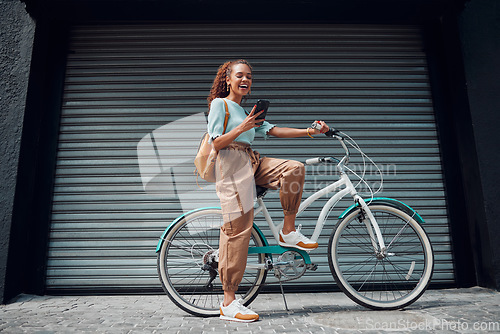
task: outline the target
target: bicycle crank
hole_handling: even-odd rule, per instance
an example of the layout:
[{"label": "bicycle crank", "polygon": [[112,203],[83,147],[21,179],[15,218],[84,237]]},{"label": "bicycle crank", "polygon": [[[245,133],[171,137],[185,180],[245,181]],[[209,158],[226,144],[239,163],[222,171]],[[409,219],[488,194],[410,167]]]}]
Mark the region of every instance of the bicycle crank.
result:
[{"label": "bicycle crank", "polygon": [[299,277],[303,276],[308,266],[306,266],[305,261],[302,255],[295,251],[287,251],[277,257],[277,262],[273,263],[274,275],[281,281],[286,281],[301,278]]}]

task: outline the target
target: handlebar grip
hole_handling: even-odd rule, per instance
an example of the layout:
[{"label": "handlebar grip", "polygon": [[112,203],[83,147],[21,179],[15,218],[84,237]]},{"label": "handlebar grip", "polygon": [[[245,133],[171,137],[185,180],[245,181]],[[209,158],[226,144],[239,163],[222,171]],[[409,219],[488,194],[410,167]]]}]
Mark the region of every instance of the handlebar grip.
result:
[{"label": "handlebar grip", "polygon": [[333,137],[333,136],[338,134],[339,132],[335,128],[331,127],[330,128],[326,133],[325,131],[325,136],[329,137]]},{"label": "handlebar grip", "polygon": [[305,162],[306,165],[312,165],[317,164],[321,162],[320,158],[318,157],[319,158],[315,158],[307,159]]}]

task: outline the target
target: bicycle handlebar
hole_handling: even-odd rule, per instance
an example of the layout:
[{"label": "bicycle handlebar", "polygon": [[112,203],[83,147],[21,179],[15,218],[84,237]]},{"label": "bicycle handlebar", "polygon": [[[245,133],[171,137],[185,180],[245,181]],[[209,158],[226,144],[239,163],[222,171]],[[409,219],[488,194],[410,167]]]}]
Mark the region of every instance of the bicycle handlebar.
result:
[{"label": "bicycle handlebar", "polygon": [[[338,140],[345,151],[345,157],[339,161],[339,165],[343,165],[348,163],[350,155],[348,148],[345,143],[340,131],[332,127],[330,127],[328,131],[324,134],[328,137],[334,138]],[[304,162],[308,165],[316,164],[324,162],[330,162],[330,158],[311,158],[313,159],[308,159]],[[321,126],[319,122],[315,121],[311,124],[311,128],[320,130]]]}]

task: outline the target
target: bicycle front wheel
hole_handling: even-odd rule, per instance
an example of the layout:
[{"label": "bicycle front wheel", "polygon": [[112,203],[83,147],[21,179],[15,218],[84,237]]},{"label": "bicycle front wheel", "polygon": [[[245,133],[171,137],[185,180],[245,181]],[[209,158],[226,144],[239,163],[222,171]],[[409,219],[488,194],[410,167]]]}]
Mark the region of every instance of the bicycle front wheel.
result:
[{"label": "bicycle front wheel", "polygon": [[[414,218],[401,209],[387,205],[377,204],[370,204],[370,209],[374,215],[381,231],[387,249],[384,253],[375,250],[366,224],[370,224],[369,220],[360,209],[354,210],[338,223],[330,238],[328,254],[330,268],[337,283],[347,296],[360,305],[377,310],[390,310],[403,308],[413,303],[423,294],[430,282],[433,270],[433,253],[431,244],[424,230]],[[378,249],[378,241],[374,241]]]},{"label": "bicycle front wheel", "polygon": [[[204,317],[219,315],[219,307],[223,297],[222,285],[218,275],[218,263],[219,231],[223,223],[221,210],[215,209],[204,209],[187,215],[170,228],[161,247],[157,257],[157,267],[160,281],[164,290],[173,302],[182,309],[191,314]],[[236,294],[243,299],[245,305],[250,304],[255,299],[264,283],[267,273],[264,267],[254,266],[254,268],[245,270],[243,279]],[[258,232],[253,227],[249,246],[263,247],[264,242]],[[247,257],[249,263],[265,264],[265,254],[252,254]]]}]

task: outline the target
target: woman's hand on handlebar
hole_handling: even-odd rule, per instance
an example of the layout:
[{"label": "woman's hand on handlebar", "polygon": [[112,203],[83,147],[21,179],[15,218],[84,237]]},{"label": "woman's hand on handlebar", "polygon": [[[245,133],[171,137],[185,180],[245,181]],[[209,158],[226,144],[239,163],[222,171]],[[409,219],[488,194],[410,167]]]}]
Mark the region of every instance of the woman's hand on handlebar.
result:
[{"label": "woman's hand on handlebar", "polygon": [[[329,126],[323,121],[316,121],[316,127],[312,128],[313,135],[314,134],[322,134],[327,132],[328,130],[329,132]],[[320,129],[316,128],[318,124],[320,125]]]}]

